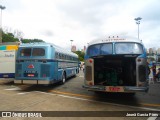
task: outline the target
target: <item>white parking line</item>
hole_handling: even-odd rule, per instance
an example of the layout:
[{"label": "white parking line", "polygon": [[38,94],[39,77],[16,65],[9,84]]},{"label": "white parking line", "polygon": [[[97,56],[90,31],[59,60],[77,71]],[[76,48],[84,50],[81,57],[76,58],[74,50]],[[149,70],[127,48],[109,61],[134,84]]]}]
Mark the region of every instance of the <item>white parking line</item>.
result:
[{"label": "white parking line", "polygon": [[81,77],[85,77],[83,76],[78,76]]},{"label": "white parking line", "polygon": [[16,94],[23,95],[28,93],[32,93],[30,92],[20,92],[22,93],[18,93]]},{"label": "white parking line", "polygon": [[16,87],[15,88],[3,89],[6,90],[22,90],[20,88]]},{"label": "white parking line", "polygon": [[156,120],[157,117],[150,117],[146,120]]}]

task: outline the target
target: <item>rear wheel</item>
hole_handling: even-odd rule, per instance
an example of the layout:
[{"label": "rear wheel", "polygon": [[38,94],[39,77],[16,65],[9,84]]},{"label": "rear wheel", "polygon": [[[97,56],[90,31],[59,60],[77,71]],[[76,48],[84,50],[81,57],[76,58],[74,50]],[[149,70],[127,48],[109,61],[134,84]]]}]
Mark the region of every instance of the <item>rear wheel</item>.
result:
[{"label": "rear wheel", "polygon": [[66,77],[65,73],[63,73],[62,80],[60,83],[60,84],[64,84],[66,81]]}]

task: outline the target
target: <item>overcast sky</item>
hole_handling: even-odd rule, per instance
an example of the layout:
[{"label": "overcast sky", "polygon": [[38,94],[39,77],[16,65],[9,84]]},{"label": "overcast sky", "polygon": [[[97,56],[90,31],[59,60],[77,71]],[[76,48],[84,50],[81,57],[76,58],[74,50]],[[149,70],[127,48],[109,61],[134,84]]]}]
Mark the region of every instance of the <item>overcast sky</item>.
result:
[{"label": "overcast sky", "polygon": [[142,39],[144,44],[147,48],[153,47],[160,48],[160,0],[0,0],[0,5],[7,7],[3,12],[3,28],[9,28],[9,31],[18,30],[24,33],[23,38],[29,38],[33,39],[36,38],[41,39],[47,42],[53,43],[64,48],[70,49],[71,44],[70,40],[74,40],[72,45],[76,45],[78,49],[82,49],[84,45],[96,38],[115,34],[116,35],[127,35],[137,37],[138,27],[135,22],[134,18],[138,17],[142,18],[140,25],[140,39]]}]

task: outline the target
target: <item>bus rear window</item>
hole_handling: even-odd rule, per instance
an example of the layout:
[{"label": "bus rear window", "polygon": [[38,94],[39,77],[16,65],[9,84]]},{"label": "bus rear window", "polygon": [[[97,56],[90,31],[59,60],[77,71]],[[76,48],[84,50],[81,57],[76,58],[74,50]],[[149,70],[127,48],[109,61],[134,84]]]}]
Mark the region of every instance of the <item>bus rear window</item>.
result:
[{"label": "bus rear window", "polygon": [[142,46],[140,44],[136,43],[116,43],[115,46],[115,50],[116,54],[142,54],[143,52]]},{"label": "bus rear window", "polygon": [[28,56],[26,57],[33,56],[45,56],[45,49],[41,48],[25,48],[20,51],[20,56]]},{"label": "bus rear window", "polygon": [[33,48],[32,56],[44,56],[45,54],[45,50],[42,48]]},{"label": "bus rear window", "polygon": [[31,56],[31,48],[24,48],[26,49],[22,49],[20,52],[20,56]]},{"label": "bus rear window", "polygon": [[102,55],[107,55],[112,54],[113,50],[112,52],[113,47],[112,49],[112,44],[96,44],[98,45],[93,45],[88,48],[87,53],[89,56],[93,56]]}]

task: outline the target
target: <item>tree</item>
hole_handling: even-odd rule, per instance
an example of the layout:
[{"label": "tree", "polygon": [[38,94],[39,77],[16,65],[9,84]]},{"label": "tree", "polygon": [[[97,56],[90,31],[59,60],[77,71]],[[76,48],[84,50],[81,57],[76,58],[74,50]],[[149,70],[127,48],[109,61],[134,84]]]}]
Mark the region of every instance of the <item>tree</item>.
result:
[{"label": "tree", "polygon": [[37,39],[22,39],[21,42],[24,43],[28,43],[41,42],[45,42],[43,40]]},{"label": "tree", "polygon": [[85,53],[81,51],[77,51],[73,52],[76,53],[78,55],[79,61],[84,61],[84,57]]},{"label": "tree", "polygon": [[20,38],[21,40],[22,38],[21,42],[23,43],[27,43],[40,42],[45,42],[43,40],[39,39],[22,39],[23,35],[23,33],[17,30],[15,30],[14,33],[8,32],[6,32],[2,31],[2,42],[18,42]]},{"label": "tree", "polygon": [[4,33],[2,30],[2,42],[15,42],[19,41],[18,39],[17,37],[16,39],[12,33]]},{"label": "tree", "polygon": [[151,61],[155,61],[155,58],[149,56],[148,59]]}]

